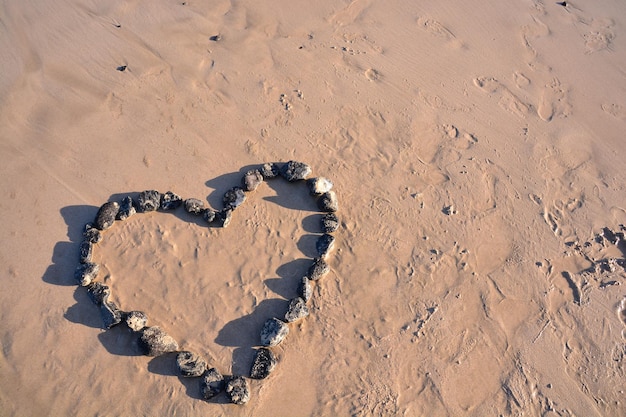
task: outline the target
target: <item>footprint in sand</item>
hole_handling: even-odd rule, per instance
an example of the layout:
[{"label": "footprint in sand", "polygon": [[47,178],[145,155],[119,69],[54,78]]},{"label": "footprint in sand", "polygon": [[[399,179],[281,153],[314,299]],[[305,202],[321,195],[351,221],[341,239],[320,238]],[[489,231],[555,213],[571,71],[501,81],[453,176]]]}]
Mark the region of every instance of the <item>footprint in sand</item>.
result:
[{"label": "footprint in sand", "polygon": [[542,120],[550,122],[555,116],[566,117],[571,113],[571,106],[567,98],[567,93],[566,89],[562,87],[560,81],[555,77],[550,83],[546,84],[542,93],[537,109],[537,113]]},{"label": "footprint in sand", "polygon": [[626,120],[626,111],[621,105],[613,103],[608,103],[610,104],[602,104],[601,107],[603,111],[612,116],[623,120]]},{"label": "footprint in sand", "polygon": [[453,46],[458,47],[462,47],[463,43],[457,39],[455,35],[446,27],[441,23],[433,19],[421,16],[417,20],[417,25],[431,35],[439,38],[448,42]]},{"label": "footprint in sand", "polygon": [[487,93],[495,95],[498,99],[499,105],[506,110],[516,115],[521,118],[525,118],[529,112],[530,106],[526,104],[514,94],[505,86],[495,79],[490,77],[476,77],[473,81],[476,86]]},{"label": "footprint in sand", "polygon": [[[620,319],[625,326],[626,326],[626,297],[619,303],[617,312]],[[626,339],[626,331],[622,332],[624,338]]]},{"label": "footprint in sand", "polygon": [[380,72],[374,69],[370,68],[365,71],[365,75],[368,80],[371,81],[378,81],[380,78],[381,77]]}]

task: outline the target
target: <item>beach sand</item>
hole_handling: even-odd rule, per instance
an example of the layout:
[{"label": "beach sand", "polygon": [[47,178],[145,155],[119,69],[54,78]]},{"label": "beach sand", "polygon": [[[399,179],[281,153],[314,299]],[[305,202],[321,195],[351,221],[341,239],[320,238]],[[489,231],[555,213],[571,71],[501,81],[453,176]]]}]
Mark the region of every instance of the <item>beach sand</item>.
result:
[{"label": "beach sand", "polygon": [[[626,145],[626,3],[618,1],[557,3],[553,1],[317,1],[313,2],[237,1],[26,1],[0,3],[0,131],[1,167],[0,414],[4,416],[368,416],[625,416],[626,297],[625,246],[611,237],[626,225]],[[197,198],[220,210],[223,192],[239,184],[243,172],[264,162],[306,161],[315,175],[330,178],[339,197],[341,226],[330,262],[333,271],[314,285],[310,317],[292,325],[287,339],[274,349],[280,362],[267,380],[250,380],[251,400],[244,406],[200,400],[198,379],[177,377],[173,354],[152,358],[139,354],[134,334],[123,326],[103,331],[99,312],[73,278],[84,224],[92,222],[100,205],[149,188]],[[275,180],[252,192],[227,229],[211,228],[185,214],[139,214],[107,230],[94,255],[115,302],[124,310],[142,310],[185,348],[197,352],[224,374],[247,374],[263,320],[283,313],[315,253],[317,210],[304,185]]]}]

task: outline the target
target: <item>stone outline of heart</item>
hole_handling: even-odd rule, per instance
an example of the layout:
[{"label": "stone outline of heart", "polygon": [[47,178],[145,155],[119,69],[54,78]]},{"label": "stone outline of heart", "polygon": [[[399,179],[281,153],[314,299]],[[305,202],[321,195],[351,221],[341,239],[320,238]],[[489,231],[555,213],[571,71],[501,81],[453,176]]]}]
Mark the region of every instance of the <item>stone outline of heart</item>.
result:
[{"label": "stone outline of heart", "polygon": [[[337,198],[331,181],[323,177],[309,178],[312,170],[306,163],[290,161],[281,165],[277,163],[268,163],[249,171],[242,177],[241,186],[234,186],[223,195],[224,209],[216,212],[200,200],[192,198],[184,200],[179,196],[170,191],[162,194],[155,190],[147,190],[140,193],[137,203],[129,196],[125,197],[121,204],[115,201],[102,204],[93,223],[86,225],[80,248],[80,263],[74,275],[79,285],[86,288],[90,298],[100,309],[105,330],[124,323],[139,336],[139,345],[146,356],[157,356],[177,351],[177,367],[181,377],[202,377],[201,390],[203,398],[208,401],[224,390],[233,404],[246,404],[250,398],[248,379],[266,379],[278,363],[276,357],[270,348],[279,345],[289,333],[288,323],[295,322],[309,315],[307,304],[311,297],[311,281],[317,281],[331,270],[325,259],[333,248],[335,239],[332,233],[338,229],[339,221],[335,213],[338,208]],[[179,349],[178,343],[158,326],[147,326],[147,316],[141,311],[123,311],[109,298],[112,294],[109,287],[96,280],[100,266],[92,262],[94,248],[103,238],[102,233],[111,227],[117,221],[123,221],[137,212],[170,211],[183,206],[188,213],[202,216],[208,225],[217,223],[218,227],[227,227],[231,220],[233,211],[245,201],[249,193],[256,190],[261,183],[280,176],[291,183],[306,182],[321,211],[326,213],[321,220],[322,235],[317,240],[318,257],[314,258],[307,273],[299,283],[298,296],[290,301],[284,320],[274,317],[267,320],[260,331],[261,345],[258,349],[248,377],[242,375],[225,377],[216,368],[209,368],[206,361],[193,352]]]}]

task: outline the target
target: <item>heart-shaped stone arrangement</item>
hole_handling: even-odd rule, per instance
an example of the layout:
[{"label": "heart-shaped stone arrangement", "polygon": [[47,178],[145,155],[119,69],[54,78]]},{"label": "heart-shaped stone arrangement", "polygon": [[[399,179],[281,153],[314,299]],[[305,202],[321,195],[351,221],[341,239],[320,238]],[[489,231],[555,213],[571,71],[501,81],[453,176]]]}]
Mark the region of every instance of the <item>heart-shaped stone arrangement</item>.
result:
[{"label": "heart-shaped stone arrangement", "polygon": [[[76,268],[75,277],[80,286],[85,287],[91,299],[100,310],[104,328],[109,329],[117,325],[124,324],[138,335],[138,344],[144,355],[158,356],[177,351],[176,362],[178,371],[181,377],[200,377],[200,387],[203,398],[209,400],[224,390],[232,403],[245,404],[251,397],[247,378],[262,379],[268,377],[277,364],[277,359],[271,348],[281,343],[289,332],[289,325],[309,315],[307,304],[312,296],[312,282],[317,281],[331,270],[326,259],[333,248],[335,239],[332,233],[339,229],[339,221],[335,213],[338,208],[338,201],[330,180],[322,177],[310,178],[311,169],[306,163],[291,161],[283,164],[267,163],[256,169],[248,171],[242,178],[241,185],[232,188],[223,195],[224,208],[219,212],[207,207],[201,200],[192,198],[184,199],[172,192],[160,193],[154,190],[142,191],[136,201],[129,195],[120,202],[108,202],[101,206],[93,223],[86,226],[83,240],[80,246],[80,265]],[[175,339],[157,326],[148,326],[148,318],[144,312],[122,310],[112,301],[110,288],[97,280],[99,265],[92,261],[94,248],[103,239],[103,232],[113,226],[116,221],[123,221],[136,213],[148,213],[156,211],[171,211],[183,206],[188,213],[202,217],[208,223],[220,227],[227,227],[231,220],[234,210],[244,202],[248,194],[256,189],[262,182],[281,176],[291,183],[303,182],[307,185],[319,208],[324,213],[320,220],[321,235],[316,242],[318,257],[313,259],[306,275],[299,280],[298,297],[291,300],[284,317],[268,319],[259,331],[259,344],[249,375],[225,377],[196,353],[181,349]]]}]

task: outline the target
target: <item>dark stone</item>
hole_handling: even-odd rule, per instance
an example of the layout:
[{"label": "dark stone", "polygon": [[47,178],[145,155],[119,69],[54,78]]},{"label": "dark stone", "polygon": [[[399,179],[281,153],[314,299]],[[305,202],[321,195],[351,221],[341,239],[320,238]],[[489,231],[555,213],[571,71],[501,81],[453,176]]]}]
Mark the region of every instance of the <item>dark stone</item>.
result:
[{"label": "dark stone", "polygon": [[298,297],[291,300],[289,304],[288,310],[285,316],[285,320],[288,322],[294,322],[299,320],[309,315],[309,311],[307,307],[304,299]]},{"label": "dark stone", "polygon": [[242,405],[248,402],[250,398],[248,383],[244,377],[240,376],[235,376],[228,380],[225,389],[228,396],[231,402],[235,404]]},{"label": "dark stone", "polygon": [[122,313],[114,302],[108,300],[108,295],[100,307],[100,311],[104,326],[105,329],[109,329],[118,324],[122,322]]},{"label": "dark stone", "polygon": [[306,179],[312,172],[311,168],[307,164],[300,162],[293,161],[289,161],[281,167],[281,174],[287,181],[292,182]]},{"label": "dark stone", "polygon": [[332,250],[334,246],[335,237],[329,234],[324,234],[319,237],[316,243],[316,248],[318,252],[319,256],[325,258]]},{"label": "dark stone", "polygon": [[143,354],[150,356],[160,356],[160,355],[178,350],[178,343],[170,336],[157,326],[144,328],[141,332],[141,336],[139,340],[139,346]]},{"label": "dark stone", "polygon": [[227,209],[223,210],[216,213],[215,220],[220,227],[224,227],[224,228],[228,226],[232,218],[233,209]]},{"label": "dark stone", "polygon": [[99,271],[99,265],[95,263],[89,262],[87,263],[81,264],[76,268],[75,273],[75,278],[81,286],[87,286],[96,278]]},{"label": "dark stone", "polygon": [[264,179],[265,180],[272,179],[278,176],[280,171],[279,167],[277,164],[273,163],[266,163],[261,167],[260,172]]},{"label": "dark stone", "polygon": [[332,182],[326,178],[322,177],[317,177],[319,178],[314,178],[307,180],[307,185],[312,195],[320,195],[327,192],[331,190],[333,186]]},{"label": "dark stone", "polygon": [[314,281],[318,280],[330,272],[330,267],[323,258],[315,258],[312,265],[310,267],[307,275],[310,280]]},{"label": "dark stone", "polygon": [[146,327],[148,319],[145,313],[140,311],[131,311],[126,314],[124,319],[127,325],[131,330],[135,331],[139,331]]},{"label": "dark stone", "polygon": [[182,351],[177,354],[176,360],[177,366],[181,376],[186,377],[198,377],[202,375],[207,369],[207,365],[206,361],[196,354],[189,351]]},{"label": "dark stone", "polygon": [[110,295],[110,288],[106,285],[99,282],[93,282],[86,286],[88,294],[93,303],[100,307],[107,299]]},{"label": "dark stone", "polygon": [[203,212],[205,208],[204,204],[201,200],[193,198],[189,198],[184,201],[184,205],[185,211],[191,214],[198,215],[202,215]]},{"label": "dark stone", "polygon": [[265,322],[261,331],[261,344],[264,346],[275,346],[282,342],[289,332],[289,328],[286,323],[276,318],[271,318]]},{"label": "dark stone", "polygon": [[93,243],[92,243],[88,240],[83,240],[80,245],[80,263],[87,263],[92,261],[93,255]]},{"label": "dark stone", "polygon": [[170,191],[168,191],[161,196],[160,203],[160,210],[172,210],[176,209],[181,206],[183,202],[182,198],[178,195]]},{"label": "dark stone", "polygon": [[224,209],[235,209],[239,206],[245,201],[246,197],[243,189],[239,187],[234,187],[229,190],[224,194],[223,199]]},{"label": "dark stone", "polygon": [[224,378],[215,368],[210,368],[204,375],[201,382],[201,393],[204,400],[209,400],[224,390],[225,383]]},{"label": "dark stone", "polygon": [[156,211],[160,207],[160,203],[161,195],[158,191],[154,190],[146,190],[139,193],[138,200],[138,211],[143,212],[147,212]]},{"label": "dark stone", "polygon": [[119,210],[119,204],[116,202],[107,202],[101,206],[95,218],[94,225],[97,229],[101,230],[105,230],[109,228],[114,224],[117,214]]},{"label": "dark stone", "polygon": [[259,170],[252,170],[247,172],[242,179],[242,187],[244,191],[253,191],[257,189],[259,185],[263,182],[264,177]]},{"label": "dark stone", "polygon": [[102,235],[101,231],[89,224],[85,226],[85,230],[83,234],[84,239],[94,244],[95,244],[99,243],[102,239],[103,235]]},{"label": "dark stone", "polygon": [[222,39],[223,38],[219,35],[213,35],[209,37],[209,40],[216,42]]},{"label": "dark stone", "polygon": [[272,371],[275,367],[277,363],[277,359],[272,351],[266,348],[258,349],[253,363],[251,369],[250,373],[250,377],[254,379],[265,379]]},{"label": "dark stone", "polygon": [[328,191],[320,196],[317,202],[318,206],[321,211],[328,212],[336,212],[338,209],[338,202],[336,194],[334,191]]},{"label": "dark stone", "polygon": [[214,221],[216,216],[216,212],[213,210],[209,208],[208,208],[204,210],[203,209],[202,215],[203,219],[208,223],[210,223]]},{"label": "dark stone", "polygon": [[127,219],[136,213],[136,209],[133,201],[131,196],[125,196],[122,200],[119,211],[117,215],[117,219],[122,221]]},{"label": "dark stone", "polygon": [[310,280],[310,279],[306,276],[301,279],[299,283],[297,292],[299,297],[303,299],[303,300],[307,302],[311,299],[312,295],[312,286]]},{"label": "dark stone", "polygon": [[323,233],[332,233],[339,229],[340,224],[338,218],[335,213],[328,213],[323,215],[321,221],[321,228]]}]

